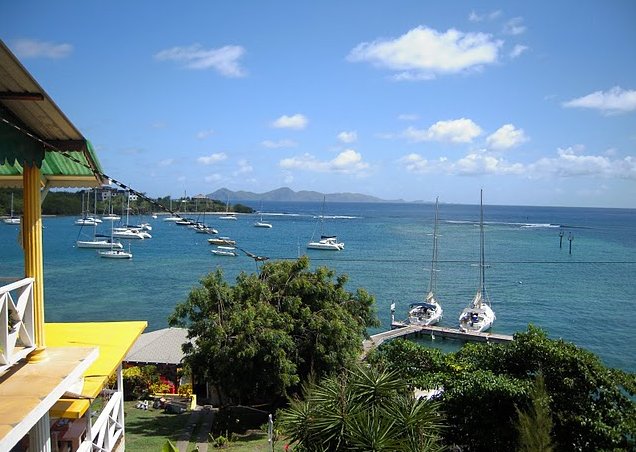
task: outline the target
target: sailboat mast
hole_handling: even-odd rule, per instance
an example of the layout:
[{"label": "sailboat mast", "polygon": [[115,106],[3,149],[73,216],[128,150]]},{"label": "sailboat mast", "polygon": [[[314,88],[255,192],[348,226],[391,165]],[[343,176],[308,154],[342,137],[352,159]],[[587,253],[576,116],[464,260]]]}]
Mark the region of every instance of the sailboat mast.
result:
[{"label": "sailboat mast", "polygon": [[483,296],[485,296],[485,246],[484,239],[483,204],[483,188],[480,192],[480,290]]},{"label": "sailboat mast", "polygon": [[320,236],[321,240],[324,234],[324,216],[325,206],[326,196],[323,196],[323,201],[321,211],[321,219],[320,223],[321,227],[321,232]]},{"label": "sailboat mast", "polygon": [[429,293],[434,293],[436,290],[436,271],[435,267],[437,260],[438,251],[437,250],[438,221],[438,198],[437,196],[435,207],[434,227],[433,238],[433,253],[431,263],[431,270],[429,286]]}]

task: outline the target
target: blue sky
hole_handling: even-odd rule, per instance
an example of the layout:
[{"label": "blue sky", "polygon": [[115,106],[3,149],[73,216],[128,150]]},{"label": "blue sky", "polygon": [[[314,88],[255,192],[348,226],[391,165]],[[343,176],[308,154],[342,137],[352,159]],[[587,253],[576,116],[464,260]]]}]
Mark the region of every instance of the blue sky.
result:
[{"label": "blue sky", "polygon": [[4,2],[0,16],[0,36],[82,133],[94,144],[107,174],[153,196],[209,193],[219,188],[263,192],[280,187],[327,192],[359,192],[390,199],[477,203],[482,187],[488,204],[623,207],[636,208],[636,3],[632,1],[346,1],[225,1],[158,2],[154,1],[35,1]]}]

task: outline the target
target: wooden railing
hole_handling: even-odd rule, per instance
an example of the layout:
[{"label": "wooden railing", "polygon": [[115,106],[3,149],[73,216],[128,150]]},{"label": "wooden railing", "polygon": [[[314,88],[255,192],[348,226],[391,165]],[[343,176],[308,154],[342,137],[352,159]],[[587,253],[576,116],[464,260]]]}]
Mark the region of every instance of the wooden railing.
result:
[{"label": "wooden railing", "polygon": [[33,278],[25,278],[0,286],[0,372],[1,372],[25,357],[35,348],[33,301]]}]

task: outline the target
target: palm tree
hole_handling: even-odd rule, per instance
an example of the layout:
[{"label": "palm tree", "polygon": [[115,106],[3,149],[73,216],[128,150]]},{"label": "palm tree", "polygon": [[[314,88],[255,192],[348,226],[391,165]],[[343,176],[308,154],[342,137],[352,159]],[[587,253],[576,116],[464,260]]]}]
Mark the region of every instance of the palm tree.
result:
[{"label": "palm tree", "polygon": [[405,380],[401,379],[396,372],[358,365],[352,369],[324,379],[318,383],[310,383],[303,388],[304,400],[292,400],[290,407],[281,411],[278,418],[281,428],[295,445],[295,450],[311,452],[318,451],[443,451],[439,438],[441,419],[436,402],[415,399]]}]

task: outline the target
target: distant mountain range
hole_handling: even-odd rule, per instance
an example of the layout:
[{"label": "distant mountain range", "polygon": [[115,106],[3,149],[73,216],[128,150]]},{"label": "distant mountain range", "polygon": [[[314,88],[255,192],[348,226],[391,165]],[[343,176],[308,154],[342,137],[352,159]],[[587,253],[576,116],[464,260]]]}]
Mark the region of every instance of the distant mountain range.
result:
[{"label": "distant mountain range", "polygon": [[405,202],[402,200],[385,200],[372,196],[356,193],[335,193],[325,194],[313,191],[294,191],[286,187],[285,187],[262,193],[256,193],[245,191],[232,191],[226,188],[222,188],[207,195],[209,198],[223,201],[230,200],[231,202],[240,201],[268,201],[301,202],[321,202],[325,196],[328,202],[367,202],[371,203],[378,202]]}]

